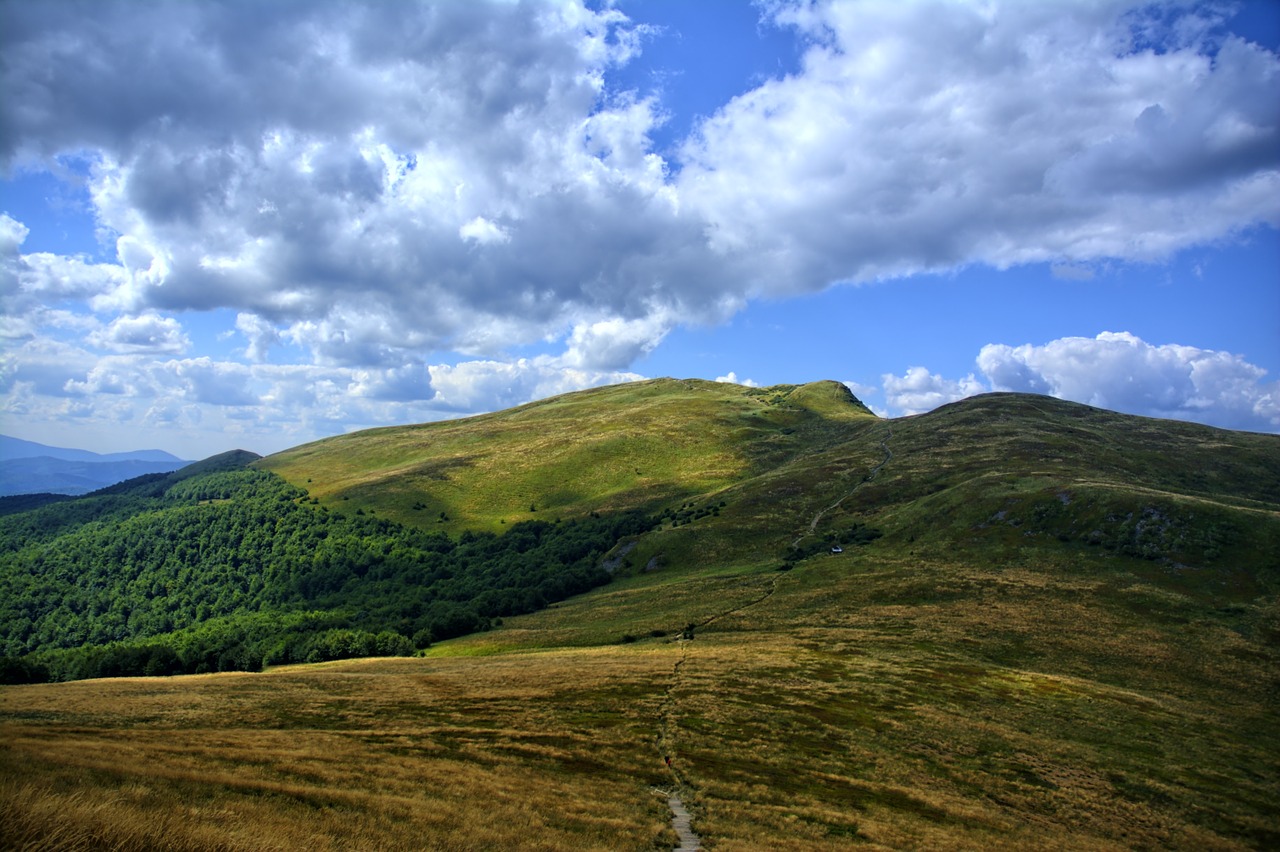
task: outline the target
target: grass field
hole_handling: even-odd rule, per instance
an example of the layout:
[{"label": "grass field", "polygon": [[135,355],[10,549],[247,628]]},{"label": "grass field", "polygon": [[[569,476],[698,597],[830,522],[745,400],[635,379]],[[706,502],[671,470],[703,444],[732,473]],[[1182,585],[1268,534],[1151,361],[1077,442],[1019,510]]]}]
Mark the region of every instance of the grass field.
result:
[{"label": "grass field", "polygon": [[[873,848],[1264,849],[1280,843],[1280,715],[1275,707],[1277,654],[1219,622],[1178,618],[1181,606],[1136,579],[1121,585],[1062,564],[989,568],[877,558],[868,552],[810,560],[791,571],[687,578],[687,595],[662,612],[635,587],[603,590],[483,634],[439,646],[425,659],[350,662],[246,674],[101,681],[5,688],[0,693],[0,767],[7,787],[0,831],[15,848],[179,848],[651,849],[673,844],[662,790],[681,787],[707,849],[834,849],[857,843]],[[549,647],[601,641],[574,628],[598,613],[607,613],[608,633],[638,635],[636,641],[589,647]],[[640,628],[662,617],[695,623],[694,640],[650,636]],[[1134,622],[1134,606],[1160,615]]]},{"label": "grass field", "polygon": [[675,649],[606,650],[502,658],[358,662],[257,674],[77,682],[49,687],[11,687],[2,691],[5,793],[0,832],[9,848],[70,849],[344,849],[647,848],[665,832],[666,806],[649,788],[667,782],[652,742],[652,723],[663,684],[670,675]]},{"label": "grass field", "polygon": [[[522,513],[587,512],[595,505],[689,509],[633,543],[610,585],[475,635],[435,645],[420,659],[354,661],[241,674],[0,687],[0,836],[8,849],[663,849],[675,845],[665,793],[679,790],[706,849],[1280,849],[1280,439],[1117,415],[1036,397],[984,397],[900,421],[879,421],[826,385],[751,390],[662,381],[558,399],[501,416],[332,439],[266,461],[326,502],[451,528],[473,523],[497,529]],[[850,529],[883,533],[869,543],[849,544]],[[642,431],[614,447],[607,434],[634,426]],[[793,544],[820,544],[799,559]],[[574,474],[593,451],[602,461]]]}]

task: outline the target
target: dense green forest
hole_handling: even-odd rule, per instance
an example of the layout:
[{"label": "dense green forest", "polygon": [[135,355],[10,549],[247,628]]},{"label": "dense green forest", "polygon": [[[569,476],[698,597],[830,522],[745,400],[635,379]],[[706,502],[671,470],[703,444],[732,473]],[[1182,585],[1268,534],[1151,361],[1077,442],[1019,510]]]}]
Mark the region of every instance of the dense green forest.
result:
[{"label": "dense green forest", "polygon": [[513,524],[503,535],[465,532],[458,538],[404,526],[367,514],[330,511],[274,474],[241,468],[192,476],[153,475],[85,497],[0,518],[0,680],[61,680],[99,676],[259,669],[264,665],[374,655],[407,654],[434,641],[483,629],[499,617],[529,612],[609,581],[600,558],[622,538],[649,529],[654,521],[638,513]]}]

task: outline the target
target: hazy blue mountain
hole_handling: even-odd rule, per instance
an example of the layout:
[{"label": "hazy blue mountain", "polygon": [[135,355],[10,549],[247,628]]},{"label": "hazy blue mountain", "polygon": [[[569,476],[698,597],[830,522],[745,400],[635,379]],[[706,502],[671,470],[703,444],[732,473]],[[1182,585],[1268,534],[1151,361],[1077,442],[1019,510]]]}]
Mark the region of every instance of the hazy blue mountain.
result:
[{"label": "hazy blue mountain", "polygon": [[61,460],[99,463],[104,462],[133,461],[158,462],[174,462],[184,464],[188,463],[167,452],[160,450],[144,450],[101,454],[85,450],[55,447],[8,436],[0,435],[0,461],[44,457]]},{"label": "hazy blue mountain", "polygon": [[152,450],[102,454],[76,449],[53,447],[8,436],[0,436],[0,495],[47,493],[75,495],[82,494],[143,474],[171,472],[190,463],[164,451]]}]

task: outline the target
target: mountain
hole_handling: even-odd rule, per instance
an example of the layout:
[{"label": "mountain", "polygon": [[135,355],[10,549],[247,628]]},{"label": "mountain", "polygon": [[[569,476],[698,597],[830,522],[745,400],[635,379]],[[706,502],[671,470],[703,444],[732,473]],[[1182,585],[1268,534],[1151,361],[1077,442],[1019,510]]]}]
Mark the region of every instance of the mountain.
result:
[{"label": "mountain", "polygon": [[500,529],[502,524],[533,517],[578,517],[588,513],[629,508],[655,509],[687,500],[705,500],[722,491],[773,477],[796,462],[874,430],[880,421],[841,384],[832,382],[758,389],[705,381],[661,379],[613,386],[560,396],[490,415],[421,425],[378,429],[327,439],[270,456],[260,465],[305,488],[323,504],[370,508],[403,523],[433,525],[442,511],[448,519],[445,530]]},{"label": "mountain", "polygon": [[44,457],[67,461],[98,462],[137,461],[164,463],[186,463],[182,459],[162,450],[144,450],[101,454],[84,450],[54,447],[9,436],[0,435],[0,460],[6,461],[18,459]]},{"label": "mountain", "polygon": [[82,450],[53,447],[8,436],[0,436],[0,496],[43,493],[71,495],[84,494],[121,481],[149,473],[168,472],[184,467],[187,462],[159,449],[103,454]]},{"label": "mountain", "polygon": [[[1165,556],[1202,557],[1207,540],[1189,532],[1214,518],[1233,533],[1218,545],[1249,559],[1261,559],[1269,539],[1256,518],[1280,505],[1280,437],[1119,414],[1047,397],[1018,394],[976,396],[916,417],[878,419],[839,382],[755,389],[721,383],[661,379],[580,392],[482,417],[342,435],[269,456],[259,465],[306,489],[321,505],[369,510],[405,524],[449,530],[490,529],[533,517],[569,518],[617,509],[699,511],[724,501],[724,517],[698,531],[699,543],[713,542],[720,559],[784,558],[853,519],[874,520],[891,541],[911,540],[917,549],[991,548],[1025,544],[1028,534],[1099,546],[1110,552],[1169,546]],[[677,529],[649,537],[638,550],[660,556],[668,541],[692,536]],[[1160,524],[1140,524],[1150,511],[1162,514]],[[1164,529],[1162,543],[1152,543],[1155,528]]]},{"label": "mountain", "polygon": [[[909,418],[878,419],[837,382],[762,388],[664,379],[578,392],[482,417],[344,435],[186,477],[170,474],[0,519],[0,619],[9,675],[77,676],[263,668],[261,674],[8,686],[0,713],[0,779],[12,804],[0,824],[20,844],[47,836],[192,848],[252,846],[257,825],[287,846],[414,848],[670,848],[668,794],[683,800],[705,845],[723,848],[1276,848],[1280,771],[1280,437],[1128,416],[1036,395],[985,394]],[[174,725],[196,745],[175,749]],[[221,815],[246,826],[243,844]]]}]

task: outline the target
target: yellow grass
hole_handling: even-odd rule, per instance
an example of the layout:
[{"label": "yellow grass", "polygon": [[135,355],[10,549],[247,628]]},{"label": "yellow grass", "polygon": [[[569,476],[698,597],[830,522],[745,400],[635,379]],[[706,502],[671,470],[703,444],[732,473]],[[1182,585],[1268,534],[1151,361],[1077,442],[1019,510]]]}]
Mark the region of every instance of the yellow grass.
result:
[{"label": "yellow grass", "polygon": [[[1106,591],[1096,581],[1055,571],[826,558],[788,572],[737,578],[752,595],[726,596],[690,642],[648,637],[615,647],[509,650],[542,629],[551,637],[611,595],[607,589],[492,632],[451,646],[459,655],[286,667],[265,673],[83,682],[0,689],[0,777],[5,785],[0,831],[13,848],[224,849],[663,849],[675,845],[664,791],[679,789],[708,850],[941,849],[1247,849],[1276,831],[1276,715],[1252,648],[1232,632],[1201,627],[1135,627],[1096,599]],[[898,603],[923,586],[955,594],[926,604]],[[1013,664],[997,661],[1002,642],[1018,646]],[[626,624],[626,605],[612,616]]]},{"label": "yellow grass", "polygon": [[6,784],[0,834],[18,848],[318,849],[646,849],[666,836],[669,814],[650,788],[665,781],[651,736],[656,697],[672,663],[672,651],[590,651],[497,659],[358,662],[261,674],[99,681],[4,689],[0,694],[0,769]]}]

